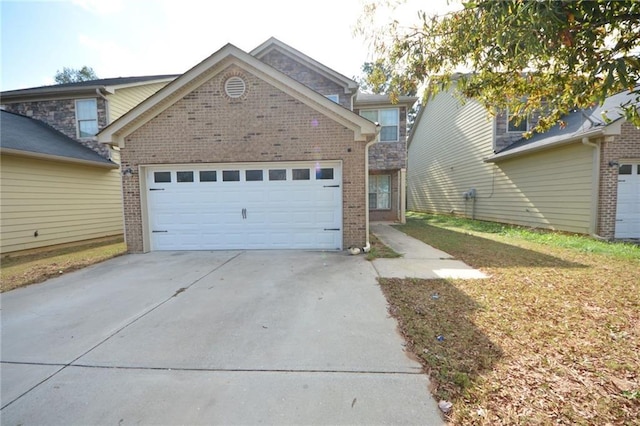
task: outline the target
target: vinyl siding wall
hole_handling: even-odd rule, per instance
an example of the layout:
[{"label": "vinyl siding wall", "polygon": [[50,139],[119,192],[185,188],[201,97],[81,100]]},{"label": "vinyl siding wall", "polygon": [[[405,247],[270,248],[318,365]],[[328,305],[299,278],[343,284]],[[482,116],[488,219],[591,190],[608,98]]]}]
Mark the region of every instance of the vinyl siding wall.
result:
[{"label": "vinyl siding wall", "polygon": [[[496,163],[484,163],[484,159],[492,155],[493,122],[478,103],[469,101],[462,105],[449,93],[439,95],[427,104],[409,147],[407,176],[409,210],[461,215],[477,219],[588,234],[592,229],[592,193],[594,197],[593,148],[578,143]],[[476,190],[476,201],[464,199],[463,194],[472,188]]]},{"label": "vinyl siding wall", "polygon": [[[4,253],[121,234],[123,233],[123,218],[119,170],[68,163],[41,160],[9,155],[1,155],[1,201],[0,210],[1,252]],[[38,237],[34,236],[34,231],[38,231]]]},{"label": "vinyl siding wall", "polygon": [[130,110],[168,84],[170,82],[162,82],[145,85],[123,88],[116,90],[115,94],[108,96],[109,104],[109,115],[110,123],[116,120]]}]

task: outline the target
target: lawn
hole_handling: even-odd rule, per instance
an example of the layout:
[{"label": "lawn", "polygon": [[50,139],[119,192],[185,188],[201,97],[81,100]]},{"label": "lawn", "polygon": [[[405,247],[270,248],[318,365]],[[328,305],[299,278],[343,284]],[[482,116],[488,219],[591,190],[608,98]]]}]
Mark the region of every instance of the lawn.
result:
[{"label": "lawn", "polygon": [[391,314],[397,318],[410,350],[419,358],[432,380],[432,392],[437,399],[454,403],[447,420],[456,425],[480,424],[484,425],[529,424],[625,425],[640,424],[640,247],[629,244],[614,244],[581,237],[440,216],[409,214],[407,224],[396,228],[481,270],[491,278],[481,280],[455,280],[381,279],[381,285],[389,302]]},{"label": "lawn", "polygon": [[3,292],[31,284],[38,283],[55,276],[82,268],[126,253],[126,246],[121,237],[96,243],[39,251],[33,253],[16,256],[3,256],[0,267],[0,290]]}]

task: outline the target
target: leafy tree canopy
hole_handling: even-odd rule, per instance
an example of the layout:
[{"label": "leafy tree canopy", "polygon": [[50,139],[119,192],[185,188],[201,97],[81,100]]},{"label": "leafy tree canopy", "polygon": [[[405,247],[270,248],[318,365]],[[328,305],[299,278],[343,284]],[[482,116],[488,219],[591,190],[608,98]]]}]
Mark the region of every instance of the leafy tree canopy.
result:
[{"label": "leafy tree canopy", "polygon": [[[478,100],[494,113],[506,109],[522,117],[535,113],[542,116],[535,130],[544,131],[560,121],[562,116],[575,108],[586,108],[602,102],[609,96],[630,89],[636,101],[622,106],[627,119],[640,128],[638,109],[640,97],[640,1],[577,0],[567,1],[537,0],[472,0],[462,3],[461,9],[439,16],[418,12],[418,21],[411,26],[396,20],[376,28],[376,12],[391,1],[374,0],[367,4],[356,30],[371,40],[376,57],[374,64],[388,72],[389,91],[399,94],[416,82],[429,83],[429,93],[434,94],[455,82],[462,96]],[[374,85],[379,75],[372,72],[370,82]]]},{"label": "leafy tree canopy", "polygon": [[62,71],[58,70],[57,71],[54,77],[56,84],[73,83],[94,80],[98,79],[98,78],[92,67],[83,66],[82,68],[78,69],[63,67]]}]

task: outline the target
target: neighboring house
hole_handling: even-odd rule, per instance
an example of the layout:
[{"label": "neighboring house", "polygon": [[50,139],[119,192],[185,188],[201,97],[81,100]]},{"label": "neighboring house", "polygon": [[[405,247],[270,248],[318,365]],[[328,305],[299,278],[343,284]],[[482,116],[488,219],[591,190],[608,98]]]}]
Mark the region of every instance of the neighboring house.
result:
[{"label": "neighboring house", "polygon": [[121,186],[118,169],[119,152],[97,142],[96,133],[176,77],[174,76],[153,76],[106,79],[9,91],[0,93],[3,112],[1,145],[2,149],[2,253],[86,240],[123,233]]},{"label": "neighboring house", "polygon": [[399,218],[402,205],[394,201],[384,203],[376,197],[399,197],[402,191],[387,184],[376,182],[379,189],[368,191],[368,163],[378,164],[368,156],[369,147],[387,140],[401,146],[393,162],[379,164],[391,177],[403,175],[405,158],[403,128],[409,99],[398,105],[358,94],[356,83],[275,39],[271,39],[249,53],[228,44],[121,117],[98,134],[99,141],[120,147],[122,158],[126,240],[130,251],[210,249],[317,249],[338,250],[349,247],[365,247],[368,243],[368,205],[383,206],[386,211],[396,211]]},{"label": "neighboring house", "polygon": [[11,252],[122,234],[122,218],[120,176],[117,164],[108,160],[40,121],[0,110],[0,253],[5,254]]},{"label": "neighboring house", "polygon": [[161,75],[156,76],[111,78],[7,91],[0,93],[0,102],[4,110],[19,114],[42,121],[71,138],[94,150],[106,158],[110,158],[109,146],[97,143],[95,135],[102,129],[174,79],[177,75]]},{"label": "neighboring house", "polygon": [[591,235],[607,239],[640,239],[640,130],[626,121],[617,106],[632,99],[626,92],[608,98],[602,107],[575,111],[564,118],[566,127],[556,126],[547,132],[523,139],[522,134],[535,124],[524,121],[518,125],[505,114],[492,118],[478,102],[471,100],[461,103],[453,92],[442,92],[429,100],[420,112],[408,141],[408,210],[461,215],[476,219]]}]

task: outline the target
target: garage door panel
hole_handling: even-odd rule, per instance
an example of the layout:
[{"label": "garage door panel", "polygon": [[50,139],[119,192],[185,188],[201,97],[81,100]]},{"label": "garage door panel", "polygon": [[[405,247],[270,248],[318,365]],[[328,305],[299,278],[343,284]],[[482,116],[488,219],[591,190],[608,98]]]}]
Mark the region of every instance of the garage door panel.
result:
[{"label": "garage door panel", "polygon": [[[242,167],[233,165],[187,165],[168,167],[150,166],[147,172],[149,187],[157,190],[148,192],[149,228],[163,233],[150,233],[151,250],[244,249],[304,248],[309,249],[340,249],[342,244],[342,208],[341,171],[339,162],[324,162],[321,167],[334,168],[333,180],[315,180],[315,173],[310,173],[307,180],[292,180],[292,169],[308,169],[312,171],[315,163],[288,165],[284,163],[267,163]],[[219,180],[215,182],[199,182],[198,167],[208,170],[216,170]],[[270,168],[286,170],[287,180],[268,181]],[[240,181],[222,181],[222,170],[239,170]],[[177,171],[190,171],[190,167],[193,172],[194,182],[176,182]],[[246,181],[246,170],[263,170],[263,181]],[[167,180],[167,173],[171,174],[170,182],[154,183],[153,178],[156,171],[164,172],[163,178]],[[334,228],[338,231],[324,231]]]}]

